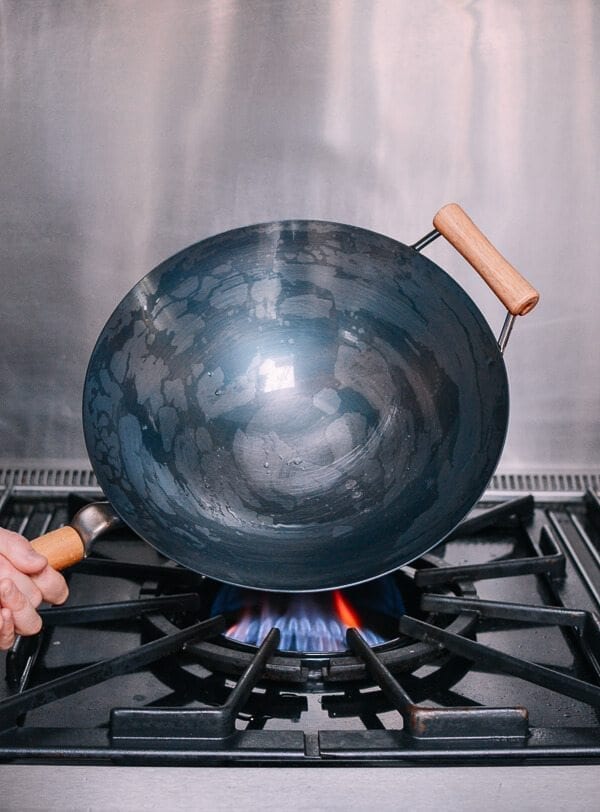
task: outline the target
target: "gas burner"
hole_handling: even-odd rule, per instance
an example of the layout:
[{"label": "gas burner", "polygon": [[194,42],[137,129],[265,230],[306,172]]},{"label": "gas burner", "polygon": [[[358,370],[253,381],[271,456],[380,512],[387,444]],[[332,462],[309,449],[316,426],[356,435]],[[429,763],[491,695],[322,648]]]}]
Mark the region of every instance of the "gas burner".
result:
[{"label": "gas burner", "polygon": [[[384,599],[374,606],[355,588],[339,591],[343,602],[328,601],[345,633],[346,651],[286,651],[278,618],[259,646],[230,637],[248,611],[248,601],[214,610],[224,585],[174,565],[128,531],[98,542],[91,556],[68,573],[71,589],[69,605],[43,611],[45,624],[40,636],[21,638],[6,658],[6,691],[0,701],[0,759],[159,764],[357,764],[441,763],[529,762],[600,759],[599,719],[600,695],[600,641],[599,600],[600,500],[590,492],[584,499],[567,505],[536,506],[528,496],[477,510],[436,549],[442,557],[427,556],[392,575],[396,606],[401,595],[404,612],[395,617]],[[0,500],[0,522],[30,537],[69,520],[64,498],[13,491]],[[385,641],[369,646],[365,626]],[[359,619],[360,628],[344,628]]]},{"label": "gas burner", "polygon": [[315,593],[271,593],[224,585],[218,594],[212,609],[213,614],[225,614],[236,613],[235,621],[227,631],[225,636],[239,642],[259,646],[273,627],[279,628],[281,635],[279,650],[286,652],[322,654],[347,650],[346,633],[348,628],[358,628],[371,646],[377,646],[396,636],[398,620],[405,610],[397,579],[393,574],[355,587]]},{"label": "gas burner", "polygon": [[[220,613],[226,617],[227,631],[214,639],[187,643],[186,652],[211,671],[236,676],[242,674],[253,661],[262,642],[271,628],[278,626],[277,618],[259,619],[270,612],[257,602],[266,599],[269,609],[276,605],[284,614],[279,648],[266,665],[264,679],[286,683],[305,684],[308,689],[323,691],[345,682],[363,681],[369,678],[364,658],[352,654],[346,642],[346,631],[352,626],[351,619],[360,619],[359,630],[387,668],[394,673],[413,671],[426,664],[444,665],[450,659],[441,644],[415,641],[400,632],[399,625],[404,613],[463,636],[472,636],[476,621],[475,613],[466,611],[453,616],[422,612],[421,605],[427,590],[417,585],[418,573],[445,567],[445,561],[430,554],[396,572],[365,584],[328,593],[277,596],[242,590],[203,578],[200,591],[203,596],[202,612],[192,617],[187,613],[153,614],[146,617],[150,636],[169,635],[193,622]],[[289,632],[289,606],[307,605],[335,612],[336,650],[286,650],[284,634],[290,643],[292,636]],[[448,588],[435,588],[436,594],[466,598],[478,598],[473,583],[465,579]],[[158,581],[144,584],[140,596],[166,596],[171,584]],[[249,629],[253,618],[257,621],[252,632],[258,644],[236,640],[241,628]],[[324,634],[323,641],[332,641],[332,634]],[[171,667],[167,679],[176,680]],[[319,626],[326,626],[326,620],[320,617]],[[288,610],[283,605],[283,600],[288,601]]]}]

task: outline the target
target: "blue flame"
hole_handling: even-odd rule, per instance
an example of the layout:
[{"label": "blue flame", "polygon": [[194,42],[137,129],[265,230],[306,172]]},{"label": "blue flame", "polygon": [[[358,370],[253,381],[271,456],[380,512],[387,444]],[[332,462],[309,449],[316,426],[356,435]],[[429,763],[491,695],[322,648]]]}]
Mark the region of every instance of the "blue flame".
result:
[{"label": "blue flame", "polygon": [[[393,573],[369,582],[331,592],[293,594],[285,593],[268,593],[224,584],[216,595],[212,608],[212,614],[236,614],[237,619],[227,632],[227,636],[240,642],[252,645],[259,645],[274,625],[281,630],[280,650],[320,653],[347,651],[346,638],[347,627],[336,607],[336,591],[343,601],[358,622],[361,615],[385,617],[393,621],[401,617],[405,610],[397,576]],[[357,626],[370,645],[379,645],[387,639],[374,630],[357,622]]]},{"label": "blue flame", "polygon": [[[288,651],[317,652],[339,652],[347,650],[346,639],[347,626],[337,617],[330,599],[326,601],[311,595],[296,595],[291,597],[283,609],[277,603],[281,603],[267,594],[262,597],[260,605],[250,605],[243,612],[240,620],[227,631],[227,636],[240,642],[252,645],[259,645],[274,626],[280,630],[281,636],[280,649]],[[370,645],[377,645],[386,641],[379,634],[368,628],[360,628],[361,632]]]}]

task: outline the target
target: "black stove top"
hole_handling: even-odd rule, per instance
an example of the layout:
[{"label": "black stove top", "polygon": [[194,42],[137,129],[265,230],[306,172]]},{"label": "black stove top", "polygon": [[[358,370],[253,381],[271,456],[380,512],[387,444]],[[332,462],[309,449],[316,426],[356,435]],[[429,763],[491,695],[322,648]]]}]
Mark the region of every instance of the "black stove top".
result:
[{"label": "black stove top", "polygon": [[[590,763],[600,760],[600,502],[593,492],[568,502],[536,503],[529,495],[499,503],[482,503],[436,551],[394,574],[406,611],[387,626],[383,644],[364,630],[344,629],[346,642],[341,651],[284,651],[279,629],[263,630],[260,647],[232,639],[229,612],[213,616],[221,585],[172,564],[131,533],[123,530],[97,542],[92,555],[68,573],[71,595],[67,606],[45,610],[45,627],[38,637],[19,639],[5,659],[6,682],[0,689],[0,758],[3,762],[127,764],[336,765]],[[94,493],[18,486],[5,491],[0,502],[0,524],[34,537],[65,522]]]}]

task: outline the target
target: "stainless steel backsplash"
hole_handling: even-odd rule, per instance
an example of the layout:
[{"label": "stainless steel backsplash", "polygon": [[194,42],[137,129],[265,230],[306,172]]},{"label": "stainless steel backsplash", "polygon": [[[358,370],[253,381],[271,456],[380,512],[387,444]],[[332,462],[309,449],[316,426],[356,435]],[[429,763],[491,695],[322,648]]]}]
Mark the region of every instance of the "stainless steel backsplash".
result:
[{"label": "stainless steel backsplash", "polygon": [[[86,461],[79,408],[86,363],[100,328],[126,291],[161,260],[206,236],[243,224],[292,217],[328,219],[363,226],[411,243],[430,230],[432,216],[446,201],[459,201],[499,248],[542,292],[540,307],[517,323],[506,354],[511,386],[511,424],[499,470],[572,470],[597,468],[600,459],[599,288],[600,4],[591,0],[564,3],[550,0],[418,0],[302,0],[141,0],[25,1],[0,1],[0,460]],[[425,251],[468,290],[497,332],[504,310],[452,248],[438,241]]]}]

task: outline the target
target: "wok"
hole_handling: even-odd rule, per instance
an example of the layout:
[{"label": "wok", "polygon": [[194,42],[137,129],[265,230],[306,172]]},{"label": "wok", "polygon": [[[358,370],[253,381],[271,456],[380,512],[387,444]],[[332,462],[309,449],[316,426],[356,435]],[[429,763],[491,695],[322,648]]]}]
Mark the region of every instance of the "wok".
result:
[{"label": "wok", "polygon": [[504,260],[456,204],[449,204],[434,217],[435,230],[413,247],[361,228],[327,222],[295,220],[247,226],[201,241],[162,263],[133,287],[109,318],[90,357],[83,394],[83,428],[92,466],[110,505],[87,508],[75,523],[35,542],[54,565],[61,568],[84,556],[86,544],[120,518],[163,554],[186,567],[225,582],[264,590],[317,591],[358,583],[387,573],[425,553],[449,534],[481,495],[500,457],[508,422],[508,385],[501,349],[481,313],[461,287],[418,250],[441,232],[469,260],[500,297],[512,316],[530,311],[539,294]]}]

